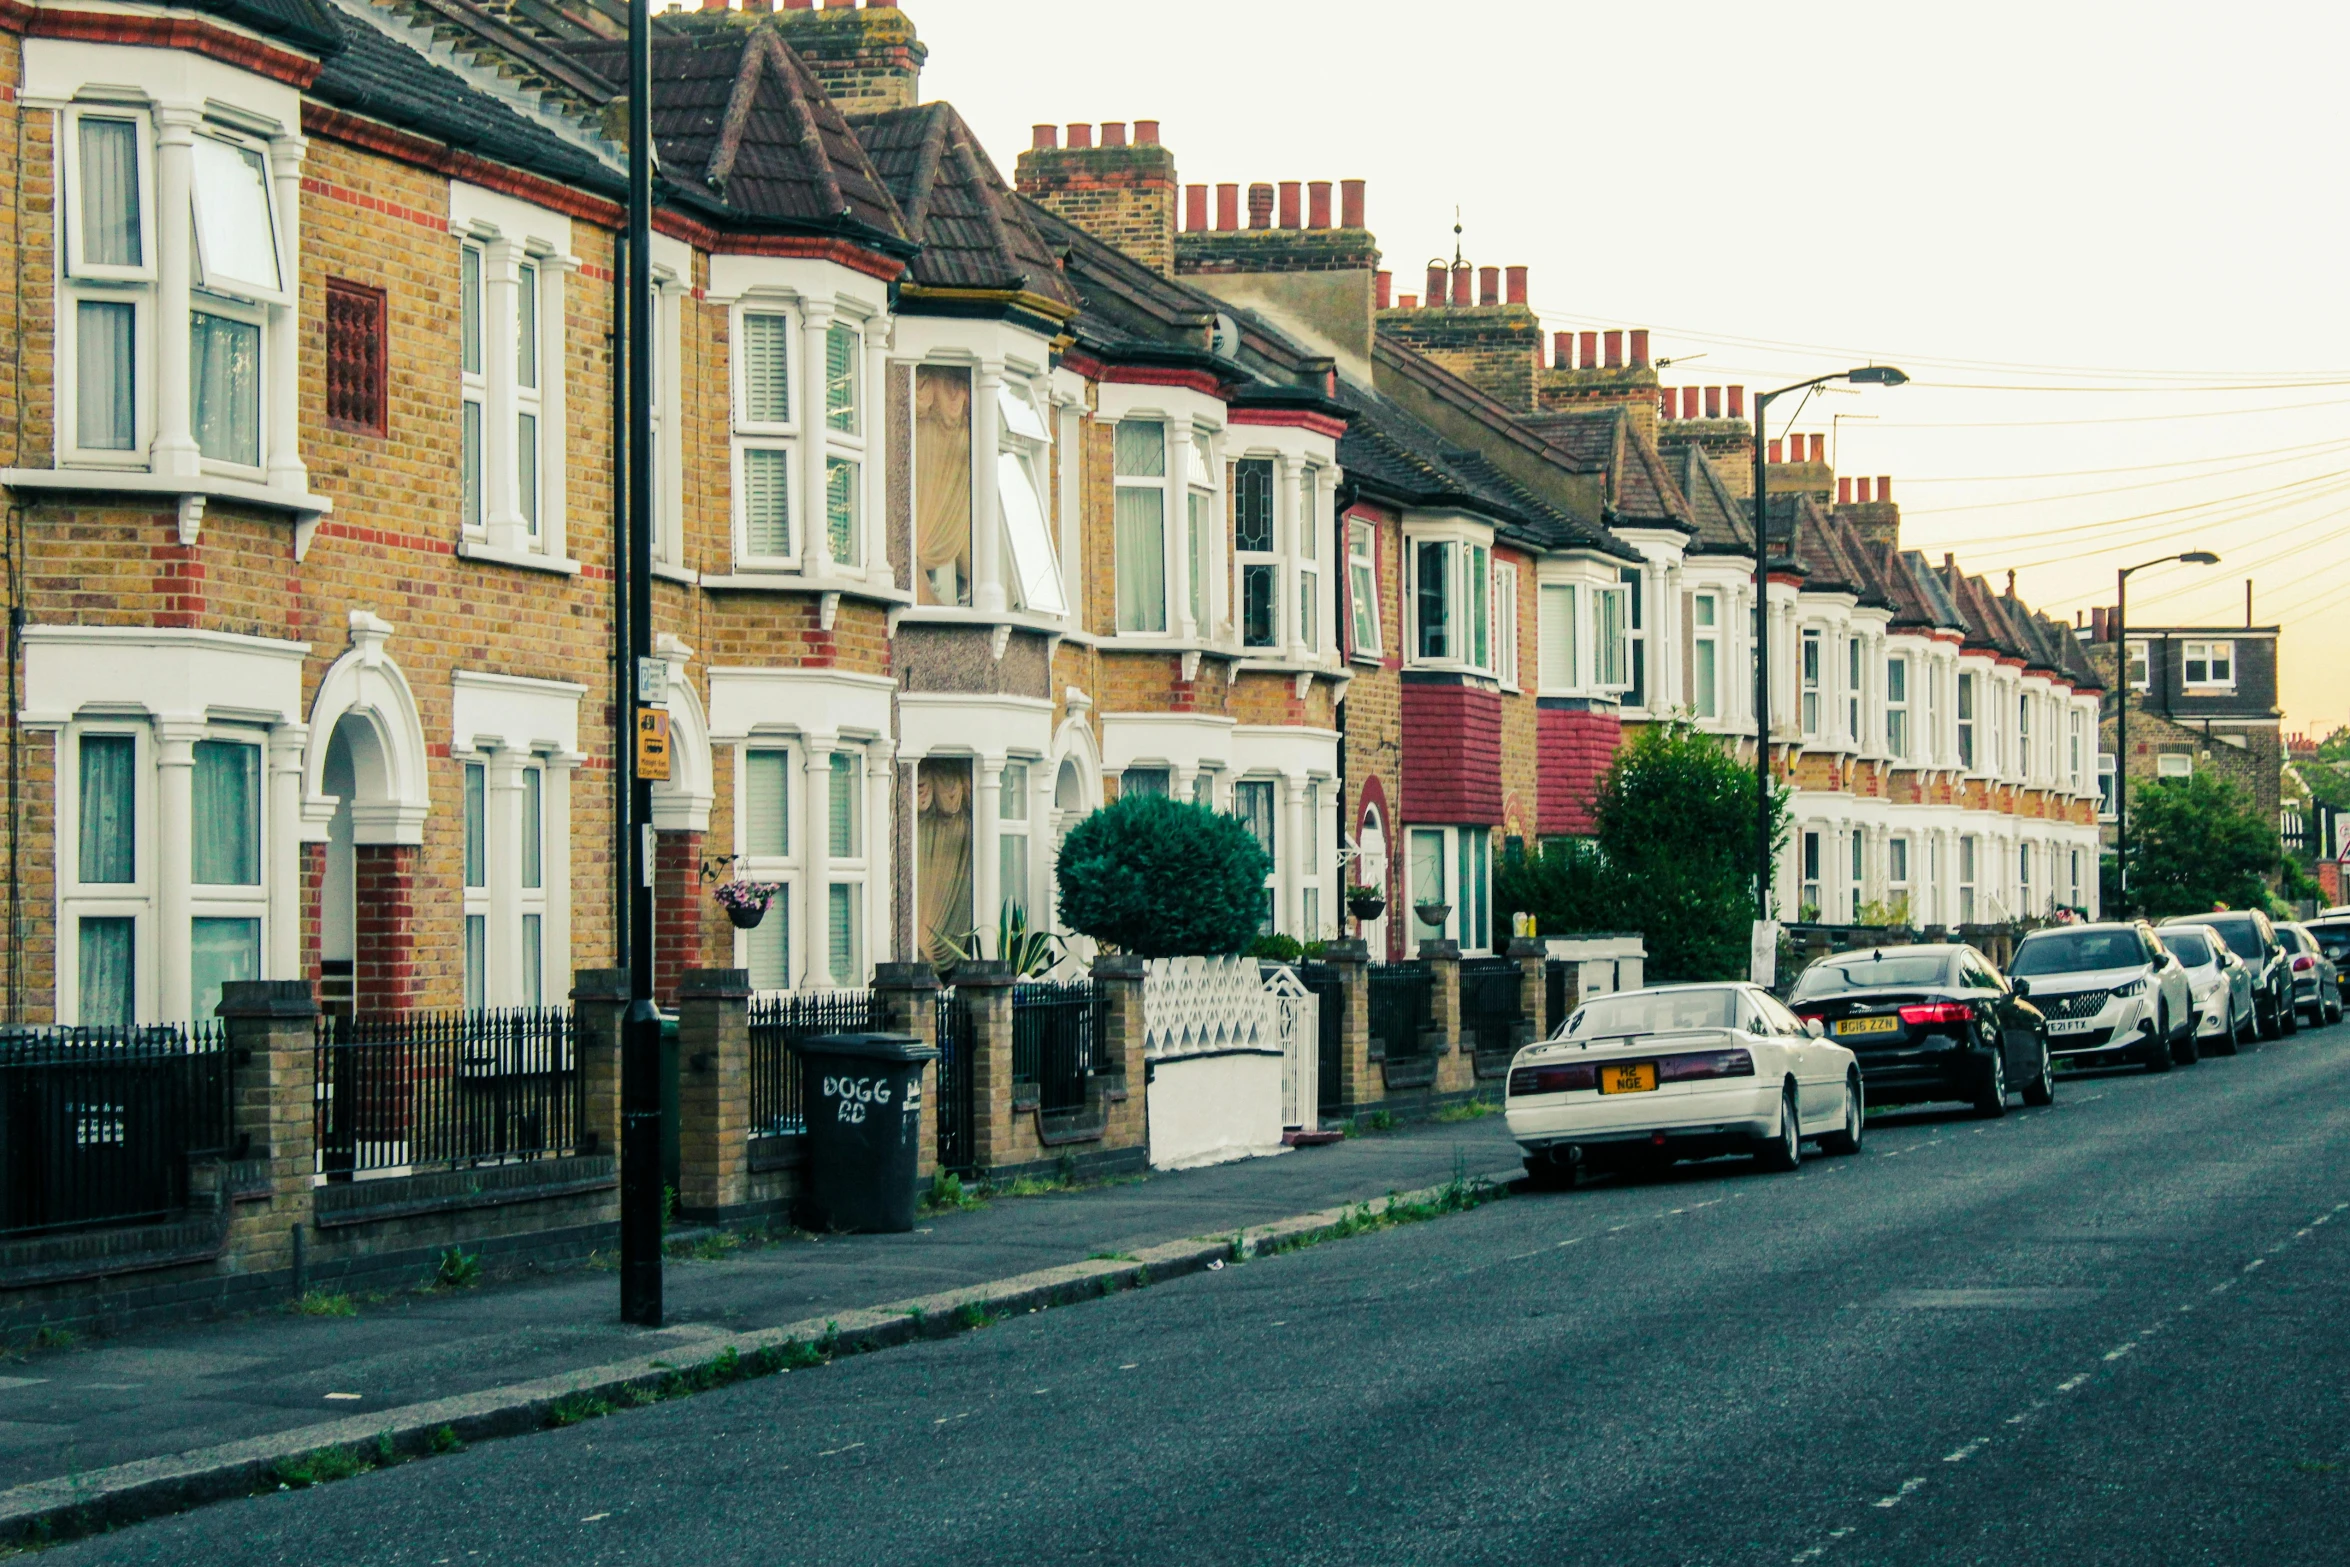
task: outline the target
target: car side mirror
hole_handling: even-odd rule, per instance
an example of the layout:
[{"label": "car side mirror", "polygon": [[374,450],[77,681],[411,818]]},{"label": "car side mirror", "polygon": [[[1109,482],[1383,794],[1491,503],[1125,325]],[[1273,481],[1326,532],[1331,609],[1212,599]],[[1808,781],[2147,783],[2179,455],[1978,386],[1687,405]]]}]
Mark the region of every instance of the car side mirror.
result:
[{"label": "car side mirror", "polygon": [[2011,978],[2011,987],[2013,995],[2020,999],[2027,998],[2030,994],[2030,985],[2028,979],[2020,978]]},{"label": "car side mirror", "polygon": [[1825,1031],[1823,1024],[1818,1018],[1804,1019],[1805,1031],[1809,1038],[1818,1039],[1824,1037]]}]

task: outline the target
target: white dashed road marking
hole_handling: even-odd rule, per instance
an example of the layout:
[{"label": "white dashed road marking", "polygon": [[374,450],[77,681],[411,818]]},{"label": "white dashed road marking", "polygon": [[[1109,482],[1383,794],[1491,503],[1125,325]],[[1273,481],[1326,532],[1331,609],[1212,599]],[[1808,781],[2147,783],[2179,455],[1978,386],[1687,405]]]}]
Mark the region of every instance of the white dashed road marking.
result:
[{"label": "white dashed road marking", "polygon": [[1879,1499],[1872,1505],[1881,1509],[1889,1509],[1897,1505],[1915,1491],[1927,1483],[1926,1478],[1921,1476],[1904,1480],[1894,1494]]}]

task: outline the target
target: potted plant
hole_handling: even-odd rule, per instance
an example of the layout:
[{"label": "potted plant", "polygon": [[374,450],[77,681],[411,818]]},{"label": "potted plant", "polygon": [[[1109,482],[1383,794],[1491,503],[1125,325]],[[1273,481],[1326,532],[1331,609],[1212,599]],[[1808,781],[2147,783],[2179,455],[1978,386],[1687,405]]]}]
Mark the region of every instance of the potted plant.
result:
[{"label": "potted plant", "polygon": [[715,889],[714,896],[735,927],[742,929],[755,928],[761,923],[771,901],[780,890],[779,884],[738,879],[722,883]]},{"label": "potted plant", "polygon": [[1414,911],[1421,923],[1442,930],[1451,912],[1451,904],[1444,902],[1426,902],[1414,904]]},{"label": "potted plant", "polygon": [[1348,885],[1345,895],[1347,909],[1354,918],[1365,923],[1375,922],[1384,916],[1387,905],[1384,891],[1379,887],[1357,883]]}]

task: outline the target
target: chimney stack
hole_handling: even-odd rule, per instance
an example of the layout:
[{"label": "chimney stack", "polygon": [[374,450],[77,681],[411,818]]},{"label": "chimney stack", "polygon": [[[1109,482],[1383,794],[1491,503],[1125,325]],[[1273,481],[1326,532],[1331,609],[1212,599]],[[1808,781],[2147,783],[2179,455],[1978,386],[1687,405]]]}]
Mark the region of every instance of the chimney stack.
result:
[{"label": "chimney stack", "polygon": [[1308,226],[1317,229],[1329,229],[1332,225],[1332,184],[1327,180],[1308,182]]},{"label": "chimney stack", "polygon": [[[1204,188],[1180,186],[1172,153],[1158,144],[1158,121],[1134,120],[1130,142],[1128,121],[1101,121],[1097,145],[1095,125],[1079,122],[1068,123],[1064,142],[1053,125],[1033,125],[1030,146],[1015,161],[1015,186],[1019,193],[1162,275],[1175,275],[1178,229],[1206,227]],[[855,94],[872,90],[855,84],[843,87],[827,77],[824,84],[845,110],[859,107]],[[825,33],[787,39],[802,55],[835,47]],[[867,22],[867,42],[882,38],[881,24]],[[871,19],[877,10],[869,3],[856,15]],[[887,7],[877,13],[885,18],[900,15]],[[911,40],[903,21],[893,24]]]},{"label": "chimney stack", "polygon": [[1279,183],[1278,192],[1279,228],[1286,230],[1295,230],[1303,227],[1302,210],[1302,185],[1296,181],[1285,181]]}]

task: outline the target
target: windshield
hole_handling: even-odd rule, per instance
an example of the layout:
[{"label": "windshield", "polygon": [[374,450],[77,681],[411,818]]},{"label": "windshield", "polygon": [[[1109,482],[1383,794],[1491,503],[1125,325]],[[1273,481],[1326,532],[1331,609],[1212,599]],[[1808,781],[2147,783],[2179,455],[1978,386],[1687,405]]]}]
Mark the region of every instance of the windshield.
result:
[{"label": "windshield", "polygon": [[2239,918],[2226,921],[2212,920],[2203,922],[2218,932],[2229,948],[2245,959],[2258,963],[2267,957],[2252,919]]},{"label": "windshield", "polygon": [[2200,932],[2188,930],[2172,930],[2164,932],[2162,939],[2164,946],[2185,965],[2191,967],[2205,967],[2216,961],[2211,945]]},{"label": "windshield", "polygon": [[2147,961],[2134,929],[2109,929],[2066,932],[2032,936],[2019,946],[2009,973],[2026,976],[2115,969],[2142,966]]},{"label": "windshield", "polygon": [[1852,960],[1834,960],[1813,965],[1801,975],[1791,995],[1796,999],[1809,999],[1848,991],[1895,987],[1940,986],[1948,983],[1949,955],[1944,953],[1925,954],[1879,955]]},{"label": "windshield", "polygon": [[2329,957],[2338,959],[2350,954],[2350,927],[2332,926],[2315,926],[2309,928],[2320,949]]},{"label": "windshield", "polygon": [[1567,1037],[1586,1038],[1736,1026],[1738,990],[1730,987],[1696,989],[1634,991],[1593,999],[1570,1019]]}]

